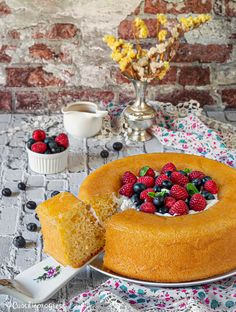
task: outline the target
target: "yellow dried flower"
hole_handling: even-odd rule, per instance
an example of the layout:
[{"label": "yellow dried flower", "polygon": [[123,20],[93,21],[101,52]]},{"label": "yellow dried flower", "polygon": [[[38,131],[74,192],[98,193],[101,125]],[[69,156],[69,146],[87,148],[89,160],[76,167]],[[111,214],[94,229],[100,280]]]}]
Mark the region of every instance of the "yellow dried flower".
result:
[{"label": "yellow dried flower", "polygon": [[161,42],[165,40],[167,35],[167,30],[163,30],[165,29],[161,30],[158,34],[158,38],[160,42]]},{"label": "yellow dried flower", "polygon": [[122,58],[119,63],[119,64],[121,71],[125,71],[125,70],[130,62],[129,59],[126,58]]},{"label": "yellow dried flower", "polygon": [[108,44],[107,45],[111,48],[116,41],[116,38],[114,36],[110,35],[105,35],[103,39],[104,42]]},{"label": "yellow dried flower", "polygon": [[119,62],[122,58],[122,54],[121,53],[117,51],[113,51],[111,54],[111,57],[114,61]]},{"label": "yellow dried flower", "polygon": [[138,36],[138,38],[143,38],[143,39],[148,37],[149,31],[148,33],[148,29],[144,21],[141,19],[137,17],[134,22],[135,26],[137,30]]},{"label": "yellow dried flower", "polygon": [[160,24],[164,26],[167,24],[167,19],[166,15],[162,14],[157,14],[157,19]]}]

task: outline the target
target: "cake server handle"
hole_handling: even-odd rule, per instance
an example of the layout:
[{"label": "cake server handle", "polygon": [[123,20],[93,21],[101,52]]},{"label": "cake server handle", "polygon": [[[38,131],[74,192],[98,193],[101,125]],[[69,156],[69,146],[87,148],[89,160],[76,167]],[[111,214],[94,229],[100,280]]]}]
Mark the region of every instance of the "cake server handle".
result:
[{"label": "cake server handle", "polygon": [[49,257],[36,264],[17,275],[14,279],[0,279],[0,294],[6,294],[14,297],[24,302],[31,303],[43,303],[54,295],[58,290],[64,286],[87,265],[95,259],[99,254],[98,254],[92,258],[81,267],[79,268],[73,268],[69,266],[63,266],[53,258]]}]

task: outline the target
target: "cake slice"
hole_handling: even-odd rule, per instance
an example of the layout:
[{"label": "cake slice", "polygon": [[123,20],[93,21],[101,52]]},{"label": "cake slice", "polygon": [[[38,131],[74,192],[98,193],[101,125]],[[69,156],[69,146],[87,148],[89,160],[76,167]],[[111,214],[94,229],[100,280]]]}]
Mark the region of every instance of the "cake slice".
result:
[{"label": "cake slice", "polygon": [[100,195],[95,195],[89,198],[89,200],[86,200],[85,203],[90,205],[93,209],[102,225],[104,225],[105,221],[111,217],[111,216],[117,212],[119,206],[118,205],[118,201],[114,194],[104,194]]},{"label": "cake slice", "polygon": [[63,192],[47,200],[39,205],[36,210],[41,224],[44,244],[44,252],[54,257],[59,262],[64,265],[69,265],[76,268],[81,266],[100,251],[103,249],[104,243],[104,230],[97,220],[91,208],[69,192]]}]

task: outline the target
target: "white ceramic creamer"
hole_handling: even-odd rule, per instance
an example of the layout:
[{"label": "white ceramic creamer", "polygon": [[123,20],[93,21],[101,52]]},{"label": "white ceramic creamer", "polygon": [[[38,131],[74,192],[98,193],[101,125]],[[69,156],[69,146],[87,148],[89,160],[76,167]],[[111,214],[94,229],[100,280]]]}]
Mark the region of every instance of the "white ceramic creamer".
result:
[{"label": "white ceramic creamer", "polygon": [[65,130],[72,136],[76,138],[86,138],[91,137],[97,134],[101,130],[102,126],[102,121],[103,117],[107,116],[108,112],[99,110],[97,105],[95,103],[87,102],[76,102],[66,106],[66,107],[62,108],[63,117]]}]

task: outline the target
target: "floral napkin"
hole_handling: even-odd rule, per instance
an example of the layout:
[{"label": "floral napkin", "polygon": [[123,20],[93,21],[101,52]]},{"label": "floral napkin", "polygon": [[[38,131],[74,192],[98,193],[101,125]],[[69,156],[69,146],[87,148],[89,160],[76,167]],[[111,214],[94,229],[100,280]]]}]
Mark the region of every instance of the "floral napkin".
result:
[{"label": "floral napkin", "polygon": [[206,312],[210,311],[225,312],[236,312],[236,277],[223,280],[219,282],[196,287],[180,288],[150,288],[111,278],[94,290],[89,290],[74,298],[60,311],[67,312],[133,312],[137,311],[154,312],[182,312]]},{"label": "floral napkin", "polygon": [[216,133],[214,130],[210,129],[195,115],[191,114],[184,118],[170,119],[166,119],[162,112],[159,112],[157,118],[158,124],[152,127],[151,131],[163,145],[175,148],[181,150],[185,153],[198,155],[217,160],[226,164],[230,166],[236,167],[236,149],[232,150],[228,149],[223,140],[220,132]]},{"label": "floral napkin", "polygon": [[[176,312],[180,311],[189,312],[206,312],[210,311],[225,312],[236,312],[236,275],[234,277],[210,284],[195,287],[181,288],[150,288],[116,279],[110,279],[93,290],[89,290],[75,297],[70,301],[66,305],[61,311],[66,312],[122,312],[132,312],[137,311],[154,312]],[[157,124],[152,127],[151,131],[164,146],[171,147],[180,150],[186,153],[199,155],[220,161],[230,166],[236,167],[236,150],[229,149],[224,142],[220,132],[216,132],[205,125],[196,114],[190,113],[187,117],[181,118],[173,118],[169,116],[162,111],[157,109]]]}]

